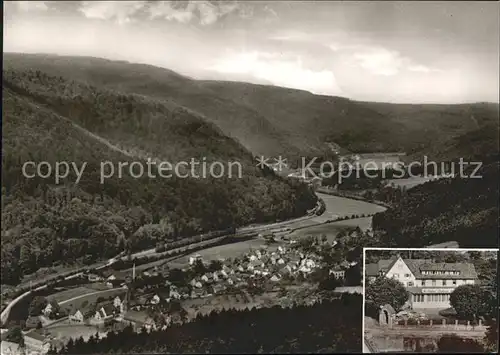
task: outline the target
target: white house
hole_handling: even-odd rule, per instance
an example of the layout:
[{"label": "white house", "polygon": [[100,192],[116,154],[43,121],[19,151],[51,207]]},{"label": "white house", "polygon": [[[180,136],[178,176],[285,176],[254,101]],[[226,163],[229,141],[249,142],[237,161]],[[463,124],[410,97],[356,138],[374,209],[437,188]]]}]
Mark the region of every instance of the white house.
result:
[{"label": "white house", "polygon": [[189,263],[190,265],[194,265],[194,263],[198,260],[202,260],[202,256],[199,254],[195,254],[194,256],[190,257],[189,258]]},{"label": "white house", "polygon": [[89,282],[95,282],[103,280],[101,279],[103,278],[99,276],[94,274],[88,274],[88,278]]},{"label": "white house", "polygon": [[49,302],[43,310],[43,314],[47,317],[52,313],[53,309],[53,307],[51,303]]},{"label": "white house", "polygon": [[277,282],[280,281],[281,278],[276,275],[273,275],[270,280],[273,282]]},{"label": "white house", "polygon": [[[181,297],[181,296],[178,291],[174,290],[171,289],[169,292],[169,297],[175,299],[180,299]],[[200,285],[201,287],[201,284]]]},{"label": "white house", "polygon": [[37,332],[33,331],[25,334],[24,337],[25,345],[27,354],[33,353],[36,354],[46,354],[50,348],[50,344],[46,338],[42,335]]},{"label": "white house", "polygon": [[4,355],[20,355],[24,353],[22,348],[21,348],[19,344],[13,342],[5,341],[1,341],[0,348],[1,354]]},{"label": "white house", "polygon": [[160,301],[160,297],[159,296],[155,294],[152,298],[151,297],[150,303],[156,305],[157,303],[158,305]]},{"label": "white house", "polygon": [[400,256],[394,263],[387,271],[385,276],[388,278],[393,278],[398,280],[403,283],[404,287],[411,287],[416,285],[416,278],[408,266]]},{"label": "white house", "polygon": [[119,299],[121,298],[117,296],[117,298],[116,296],[113,302],[113,306],[122,314],[125,313],[126,309],[126,303],[125,299],[123,300]]},{"label": "white house", "polygon": [[96,312],[90,322],[94,324],[98,324],[102,323],[108,319],[112,318],[114,314],[114,305],[112,304],[108,304],[103,306],[97,311]]},{"label": "white house", "polygon": [[76,310],[74,313],[69,315],[69,320],[75,322],[79,323],[83,323],[84,319],[83,313],[79,310]]}]

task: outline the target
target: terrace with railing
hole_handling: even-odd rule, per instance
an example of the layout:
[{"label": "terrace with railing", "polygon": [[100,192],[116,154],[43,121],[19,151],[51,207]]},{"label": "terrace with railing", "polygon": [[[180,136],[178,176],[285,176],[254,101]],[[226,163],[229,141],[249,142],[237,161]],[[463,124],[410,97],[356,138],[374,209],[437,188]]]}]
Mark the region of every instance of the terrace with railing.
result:
[{"label": "terrace with railing", "polygon": [[473,331],[484,332],[487,327],[480,319],[478,322],[474,322],[466,320],[451,320],[443,319],[439,320],[427,319],[406,319],[404,320],[394,320],[390,326],[390,328],[397,329],[419,328],[436,329],[456,330],[463,331]]}]

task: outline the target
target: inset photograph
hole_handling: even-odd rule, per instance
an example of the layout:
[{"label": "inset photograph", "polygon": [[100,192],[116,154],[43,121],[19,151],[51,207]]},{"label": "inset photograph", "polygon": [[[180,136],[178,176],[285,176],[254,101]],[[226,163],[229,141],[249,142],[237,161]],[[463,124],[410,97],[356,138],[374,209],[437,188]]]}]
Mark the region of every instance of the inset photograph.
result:
[{"label": "inset photograph", "polygon": [[386,352],[412,352],[489,353],[498,351],[498,288],[497,262],[499,250],[435,249],[416,249],[364,248],[364,312],[363,331],[364,335],[363,352],[367,353]]}]

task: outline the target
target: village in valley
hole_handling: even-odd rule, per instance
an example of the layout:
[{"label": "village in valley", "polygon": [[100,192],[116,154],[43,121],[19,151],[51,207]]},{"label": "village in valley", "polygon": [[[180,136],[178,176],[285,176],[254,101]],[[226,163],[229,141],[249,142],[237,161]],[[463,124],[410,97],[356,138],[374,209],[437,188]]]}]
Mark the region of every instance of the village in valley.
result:
[{"label": "village in valley", "polygon": [[[261,238],[262,245],[234,258],[221,258],[206,260],[199,254],[191,254],[184,265],[166,263],[142,270],[134,264],[131,269],[98,271],[89,272],[71,280],[64,281],[51,289],[36,293],[29,304],[25,302],[27,318],[19,321],[20,327],[10,327],[5,333],[21,330],[25,352],[30,354],[45,353],[81,338],[86,341],[106,336],[108,331],[119,331],[130,325],[136,332],[166,329],[172,324],[193,321],[197,316],[224,309],[248,309],[274,306],[289,307],[299,304],[312,304],[325,297],[337,297],[344,292],[361,292],[361,272],[358,264],[362,255],[348,256],[349,244],[322,237],[307,237],[291,240],[284,236],[269,235]],[[19,344],[3,340],[2,345],[2,354],[16,354],[20,349]],[[353,235],[363,234],[358,228],[343,234],[346,241]]]}]

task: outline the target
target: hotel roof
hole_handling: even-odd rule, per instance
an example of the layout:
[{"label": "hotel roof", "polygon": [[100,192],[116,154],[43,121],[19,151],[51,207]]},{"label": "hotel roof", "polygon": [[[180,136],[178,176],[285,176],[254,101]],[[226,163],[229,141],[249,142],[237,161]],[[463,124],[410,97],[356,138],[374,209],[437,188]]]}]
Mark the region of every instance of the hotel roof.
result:
[{"label": "hotel roof", "polygon": [[[453,263],[433,262],[428,259],[402,259],[417,279],[476,279],[478,276],[474,266],[472,263]],[[378,276],[380,272],[386,273],[394,264],[399,259],[397,258],[386,260],[379,260],[379,262],[375,264],[367,264],[365,267],[365,272],[367,276]],[[458,271],[459,275],[426,274],[422,274],[423,271]]]}]

